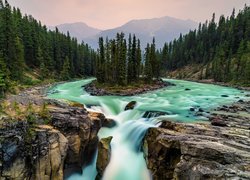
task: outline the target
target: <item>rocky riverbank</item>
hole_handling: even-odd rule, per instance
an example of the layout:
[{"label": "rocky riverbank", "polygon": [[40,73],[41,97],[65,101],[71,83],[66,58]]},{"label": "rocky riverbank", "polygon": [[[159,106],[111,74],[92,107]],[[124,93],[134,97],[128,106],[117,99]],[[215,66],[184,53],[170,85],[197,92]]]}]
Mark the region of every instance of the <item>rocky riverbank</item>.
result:
[{"label": "rocky riverbank", "polygon": [[131,87],[129,86],[125,88],[123,87],[116,89],[118,88],[113,89],[109,87],[110,88],[104,87],[98,87],[95,82],[93,82],[85,86],[84,87],[85,90],[90,94],[94,96],[132,96],[145,93],[151,91],[152,91],[163,88],[169,86],[173,86],[174,84],[161,80],[158,80],[151,84],[143,84],[142,86],[136,87]]},{"label": "rocky riverbank", "polygon": [[189,79],[185,79],[183,80],[195,82],[208,84],[212,84],[222,86],[235,88],[241,90],[250,91],[250,87],[245,87],[238,85],[231,84],[229,83],[221,82],[217,82],[212,79],[205,79],[201,80],[193,79],[187,78]]},{"label": "rocky riverbank", "polygon": [[[19,111],[31,105],[35,110],[46,103],[49,113],[49,117],[39,114],[34,114],[20,118],[15,118],[5,115],[0,117],[0,179],[62,179],[77,171],[81,172],[82,168],[90,162],[94,154],[97,146],[99,150],[97,160],[97,168],[98,174],[97,179],[101,177],[110,160],[111,149],[110,144],[112,137],[98,140],[97,133],[102,126],[111,127],[115,125],[113,121],[105,118],[103,114],[90,112],[86,111],[83,105],[47,99],[43,95],[47,87],[36,87],[27,90],[17,95],[9,96],[7,99],[10,105],[17,108],[13,110]],[[210,118],[210,122],[198,123],[194,124],[188,123],[180,123],[166,120],[161,124],[159,128],[150,128],[143,141],[143,149],[148,168],[151,170],[154,180],[169,179],[249,179],[250,169],[250,127],[250,103],[239,99],[237,103],[231,105],[223,106],[209,112],[209,117],[202,107],[196,109],[191,107],[189,111],[201,116],[205,115]],[[157,116],[165,115],[160,112],[154,111],[145,112],[145,117]],[[136,102],[132,101],[124,109],[129,110],[135,108]]]},{"label": "rocky riverbank", "polygon": [[0,179],[6,180],[9,179],[62,179],[72,171],[81,170],[83,166],[88,164],[93,156],[98,144],[98,139],[97,134],[99,130],[107,121],[103,115],[99,113],[93,113],[87,112],[83,106],[77,104],[71,105],[58,101],[46,99],[43,95],[44,87],[38,87],[31,89],[29,89],[17,95],[14,95],[7,98],[8,103],[13,104],[21,109],[32,104],[36,108],[46,103],[47,104],[50,117],[46,119],[34,113],[34,116],[30,116],[20,119],[16,119],[3,114],[0,119]]},{"label": "rocky riverbank", "polygon": [[148,168],[151,170],[154,180],[169,179],[250,179],[250,117],[250,102],[241,101],[230,106],[223,106],[211,112],[210,123],[198,123],[194,124],[184,123],[178,123],[170,121],[163,122],[159,128],[150,128],[145,137],[143,148]]}]

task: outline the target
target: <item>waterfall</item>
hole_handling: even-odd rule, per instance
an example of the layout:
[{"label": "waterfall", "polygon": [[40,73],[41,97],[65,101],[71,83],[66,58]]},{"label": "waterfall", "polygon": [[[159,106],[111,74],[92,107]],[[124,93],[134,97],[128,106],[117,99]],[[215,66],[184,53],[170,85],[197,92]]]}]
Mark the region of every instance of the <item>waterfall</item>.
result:
[{"label": "waterfall", "polygon": [[[209,110],[224,104],[229,104],[238,100],[239,98],[246,99],[245,92],[232,88],[219,86],[208,84],[203,84],[185,81],[175,80],[166,80],[177,85],[144,94],[131,97],[107,96],[98,97],[91,96],[82,89],[83,85],[90,83],[93,79],[85,80],[67,83],[56,86],[50,90],[54,93],[49,94],[49,98],[60,99],[64,99],[78,102],[84,104],[89,111],[94,111],[103,113],[107,118],[111,118],[117,122],[117,126],[110,128],[101,128],[98,134],[99,138],[104,138],[109,136],[113,136],[111,143],[111,157],[110,162],[105,171],[103,177],[104,180],[150,180],[151,176],[147,168],[141,149],[142,140],[148,128],[155,127],[158,122],[164,120],[169,119],[173,121],[192,122],[207,120],[205,116]],[[96,164],[97,152],[92,163],[85,167],[82,174],[74,174],[67,179],[71,180],[94,180],[96,175]],[[132,110],[124,111],[125,106],[131,101],[136,101],[138,105]],[[204,113],[197,113],[200,107]],[[187,87],[191,91],[184,91]],[[222,96],[226,94],[226,98]]]}]

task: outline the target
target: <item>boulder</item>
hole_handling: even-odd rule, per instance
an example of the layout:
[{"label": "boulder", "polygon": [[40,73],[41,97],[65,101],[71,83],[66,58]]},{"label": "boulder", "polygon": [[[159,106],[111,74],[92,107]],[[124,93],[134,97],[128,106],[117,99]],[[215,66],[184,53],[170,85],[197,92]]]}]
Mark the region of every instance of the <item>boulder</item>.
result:
[{"label": "boulder", "polygon": [[149,118],[162,116],[166,115],[170,115],[172,113],[157,111],[146,111],[143,116],[143,118]]},{"label": "boulder", "polygon": [[112,128],[116,126],[117,124],[115,120],[107,118],[106,117],[102,125],[104,127]]},{"label": "boulder", "polygon": [[190,111],[193,112],[195,111],[195,108],[191,107],[193,108],[190,108]]},{"label": "boulder", "polygon": [[97,164],[97,173],[98,171],[97,179],[101,179],[101,176],[102,178],[104,172],[110,161],[111,155],[111,148],[110,144],[113,137],[111,135],[110,137],[104,138],[99,141],[98,146],[98,151]]},{"label": "boulder", "polygon": [[211,121],[211,125],[216,126],[225,127],[228,125],[226,123],[222,118],[218,117],[211,117],[209,120]]},{"label": "boulder", "polygon": [[126,105],[124,110],[126,111],[129,110],[133,110],[137,103],[136,101],[132,101],[130,102]]}]

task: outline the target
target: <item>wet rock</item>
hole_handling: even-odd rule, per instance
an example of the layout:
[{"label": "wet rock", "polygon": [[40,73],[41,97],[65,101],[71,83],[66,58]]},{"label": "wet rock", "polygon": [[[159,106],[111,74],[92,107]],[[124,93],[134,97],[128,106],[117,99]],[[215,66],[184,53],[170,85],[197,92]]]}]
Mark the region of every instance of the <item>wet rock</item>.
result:
[{"label": "wet rock", "polygon": [[105,118],[105,119],[103,123],[103,127],[113,128],[114,127],[117,125],[116,121],[112,119]]},{"label": "wet rock", "polygon": [[111,135],[110,137],[104,138],[99,141],[98,145],[98,149],[97,166],[97,170],[98,174],[96,179],[101,179],[102,175],[103,175],[104,171],[109,163],[110,162],[111,154],[111,148],[110,144],[113,137]]},{"label": "wet rock", "polygon": [[191,91],[191,89],[187,88],[186,87],[185,91]]},{"label": "wet rock", "polygon": [[198,110],[199,112],[203,112],[205,111],[201,108],[199,108]]},{"label": "wet rock", "polygon": [[126,111],[129,110],[133,110],[137,103],[136,101],[132,101],[130,102],[126,105],[124,110]]},{"label": "wet rock", "polygon": [[227,95],[221,95],[221,97],[230,97]]},{"label": "wet rock", "polygon": [[143,116],[143,118],[149,118],[162,116],[166,115],[170,115],[172,113],[157,111],[146,111]]},{"label": "wet rock", "polygon": [[225,127],[228,125],[226,123],[222,118],[218,117],[213,117],[209,119],[211,121],[211,125],[216,126]]},{"label": "wet rock", "polygon": [[194,112],[195,110],[195,108],[190,108],[190,111]]}]

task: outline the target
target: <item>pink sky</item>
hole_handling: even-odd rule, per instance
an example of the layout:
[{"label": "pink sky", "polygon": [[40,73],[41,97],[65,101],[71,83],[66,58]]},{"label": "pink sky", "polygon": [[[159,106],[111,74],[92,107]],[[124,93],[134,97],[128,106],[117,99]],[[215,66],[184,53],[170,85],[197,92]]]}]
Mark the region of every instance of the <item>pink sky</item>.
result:
[{"label": "pink sky", "polygon": [[137,19],[152,18],[166,16],[170,16],[182,19],[191,19],[198,22],[203,22],[211,17],[212,13],[215,12],[217,16],[223,14],[230,15],[234,6],[238,12],[238,10],[243,8],[245,4],[250,5],[250,0],[9,0],[9,3],[13,6],[19,7],[23,13],[27,13],[33,15],[36,19],[40,20],[47,25],[56,25],[64,23],[84,22],[93,27],[104,29],[113,28],[121,25],[132,19]]}]

